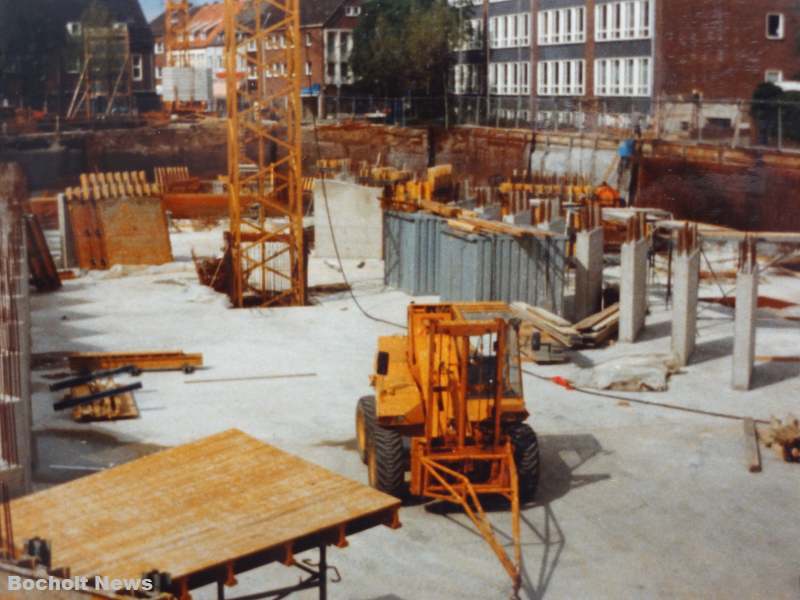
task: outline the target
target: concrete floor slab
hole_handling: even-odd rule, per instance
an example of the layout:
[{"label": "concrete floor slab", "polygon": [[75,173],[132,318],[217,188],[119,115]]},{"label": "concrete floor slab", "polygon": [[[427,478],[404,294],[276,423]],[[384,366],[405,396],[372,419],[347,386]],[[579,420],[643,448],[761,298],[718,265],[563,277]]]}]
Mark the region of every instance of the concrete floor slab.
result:
[{"label": "concrete floor slab", "polygon": [[[763,452],[764,472],[752,475],[746,468],[740,422],[628,403],[626,397],[765,419],[794,410],[800,387],[800,364],[758,363],[750,392],[729,390],[734,311],[700,302],[697,345],[692,364],[671,379],[668,392],[591,395],[565,389],[528,373],[523,380],[533,424],[542,439],[543,473],[539,498],[523,510],[524,598],[797,598],[800,594],[797,507],[800,503],[799,467],[781,462],[769,451]],[[216,248],[220,231],[173,234],[176,263],[131,271],[126,275],[92,274],[65,283],[64,291],[32,297],[34,352],[176,348],[203,353],[207,369],[193,373],[144,373],[137,399],[143,416],[131,421],[79,425],[50,409],[55,396],[46,390],[48,370],[34,370],[34,422],[46,444],[49,432],[75,431],[77,449],[59,450],[62,462],[96,468],[157,447],[178,445],[235,426],[269,443],[364,483],[368,476],[355,451],[353,415],[357,398],[367,392],[377,338],[400,330],[362,316],[345,293],[326,297],[314,307],[280,309],[228,310],[226,298],[197,283],[188,248]],[[375,529],[353,537],[348,549],[329,551],[329,559],[343,579],[330,587],[331,597],[359,600],[478,599],[509,597],[509,581],[493,554],[461,513],[435,514],[419,503],[401,509],[401,530]],[[668,353],[671,314],[663,299],[664,272],[659,270],[650,286],[650,316],[636,343],[574,353],[573,364],[525,367],[540,377],[573,376],[580,368],[628,353]],[[383,287],[381,262],[345,263],[362,306],[374,316],[403,324],[409,296]],[[760,312],[756,354],[796,354],[799,324]],[[231,597],[297,581],[297,572],[278,565],[242,576]],[[315,377],[220,384],[186,384],[187,380],[313,371]],[[767,274],[760,291],[800,301],[800,281]],[[311,283],[330,283],[341,278],[334,264],[312,259]],[[491,513],[502,538],[511,531],[507,512]],[[193,595],[198,600],[215,598],[215,589],[205,588]],[[703,281],[699,296],[718,294],[716,286]],[[110,453],[114,441],[131,451]],[[73,438],[59,433],[59,444]],[[316,598],[312,591],[296,597]]]}]

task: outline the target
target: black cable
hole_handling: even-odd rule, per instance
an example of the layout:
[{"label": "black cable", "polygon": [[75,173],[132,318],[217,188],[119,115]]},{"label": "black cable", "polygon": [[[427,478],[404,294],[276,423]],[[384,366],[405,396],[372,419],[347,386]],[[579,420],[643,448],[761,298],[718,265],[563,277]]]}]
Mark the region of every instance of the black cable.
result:
[{"label": "black cable", "polygon": [[[342,277],[343,281],[347,287],[348,292],[353,302],[361,313],[370,320],[386,324],[402,329],[406,329],[405,325],[400,324],[372,315],[361,305],[354,292],[345,272],[334,230],[328,200],[325,180],[324,176],[320,178],[327,220],[336,257]],[[317,116],[312,112],[312,118],[314,137],[318,164],[321,157],[321,148],[319,140],[317,125]],[[309,87],[311,87],[311,77],[309,74]],[[317,215],[314,216],[316,221]]]},{"label": "black cable", "polygon": [[[671,404],[654,402],[640,399],[598,392],[581,387],[576,387],[570,383],[570,390],[597,397],[619,401],[639,404],[697,414],[701,415],[734,420],[743,420],[750,417],[741,416],[698,409]],[[550,378],[522,368],[522,372],[544,381],[554,383]],[[769,424],[769,421],[760,419],[753,419],[754,423]]]}]

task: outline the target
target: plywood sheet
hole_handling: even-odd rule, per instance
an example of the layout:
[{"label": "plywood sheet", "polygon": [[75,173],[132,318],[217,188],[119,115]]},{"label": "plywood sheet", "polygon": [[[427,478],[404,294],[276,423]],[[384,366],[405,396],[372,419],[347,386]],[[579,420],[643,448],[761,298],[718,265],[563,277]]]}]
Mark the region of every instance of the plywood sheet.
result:
[{"label": "plywood sheet", "polygon": [[169,572],[176,580],[237,558],[266,550],[363,517],[397,509],[399,500],[284,452],[234,429],[168,450],[13,501],[12,512],[16,539],[22,540],[38,536],[52,541],[53,566],[70,566],[73,575],[98,575],[123,578],[135,578],[153,569]]},{"label": "plywood sheet", "polygon": [[173,261],[166,219],[160,198],[137,197],[107,198],[97,202],[97,210],[102,226],[106,250],[106,260],[109,265],[119,264],[128,265],[140,264],[145,265],[161,264]]}]

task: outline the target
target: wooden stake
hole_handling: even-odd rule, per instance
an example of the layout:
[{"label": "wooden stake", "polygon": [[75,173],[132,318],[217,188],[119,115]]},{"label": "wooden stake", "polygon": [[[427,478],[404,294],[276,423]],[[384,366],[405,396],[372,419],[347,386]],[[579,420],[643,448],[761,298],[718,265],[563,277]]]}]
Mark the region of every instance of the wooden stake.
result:
[{"label": "wooden stake", "polygon": [[752,418],[745,418],[743,421],[743,428],[746,453],[745,455],[748,468],[751,473],[762,472],[761,460],[758,442],[758,435]]}]

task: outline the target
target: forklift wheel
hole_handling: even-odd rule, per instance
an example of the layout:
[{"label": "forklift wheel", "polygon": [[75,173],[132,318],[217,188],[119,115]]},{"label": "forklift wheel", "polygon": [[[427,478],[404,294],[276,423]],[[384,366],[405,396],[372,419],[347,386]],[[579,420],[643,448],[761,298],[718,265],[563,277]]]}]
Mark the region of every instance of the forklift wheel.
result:
[{"label": "forklift wheel", "polygon": [[371,430],[374,425],[375,419],[375,396],[364,396],[359,399],[357,405],[355,418],[356,438],[357,448],[361,461],[366,465],[368,460],[368,448],[370,441]]},{"label": "forklift wheel", "polygon": [[402,497],[405,474],[405,456],[402,435],[397,431],[382,427],[376,423],[373,427],[371,433],[371,442],[368,446],[368,469],[370,485],[378,490],[396,497]]},{"label": "forklift wheel", "polygon": [[507,432],[511,439],[518,476],[520,501],[527,502],[534,498],[538,486],[540,470],[540,452],[537,437],[533,429],[525,423],[516,423],[509,426]]}]

